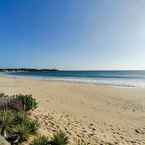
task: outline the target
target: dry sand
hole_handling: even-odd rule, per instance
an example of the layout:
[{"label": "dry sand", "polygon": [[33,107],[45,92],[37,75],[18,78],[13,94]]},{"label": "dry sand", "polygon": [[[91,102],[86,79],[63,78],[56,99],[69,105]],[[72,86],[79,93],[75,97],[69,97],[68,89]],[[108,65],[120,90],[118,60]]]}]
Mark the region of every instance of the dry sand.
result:
[{"label": "dry sand", "polygon": [[123,145],[145,145],[145,89],[137,88],[123,88],[90,84],[86,84],[72,83],[57,81],[50,81],[26,79],[7,78],[1,77],[0,80],[0,93],[13,94],[19,93],[28,94],[32,94],[36,98],[39,103],[38,109],[34,111],[32,115],[41,123],[41,131],[46,134],[50,135],[57,130],[61,129],[65,131],[69,136],[71,145],[76,145],[76,142],[80,139],[93,145],[116,145],[114,144]]}]

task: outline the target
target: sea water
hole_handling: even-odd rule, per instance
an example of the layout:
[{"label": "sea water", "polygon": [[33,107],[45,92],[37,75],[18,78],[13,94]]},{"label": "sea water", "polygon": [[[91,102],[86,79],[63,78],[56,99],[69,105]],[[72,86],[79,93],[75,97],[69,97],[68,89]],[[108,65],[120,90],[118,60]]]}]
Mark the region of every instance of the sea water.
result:
[{"label": "sea water", "polygon": [[141,87],[145,88],[145,71],[139,71],[135,70],[137,71],[47,71],[43,72],[39,71],[40,72],[35,71],[29,72],[10,72],[2,73],[9,76],[18,77],[29,77],[37,79],[52,80],[67,81],[71,82],[88,83],[100,84],[104,85],[108,85],[124,87]]}]

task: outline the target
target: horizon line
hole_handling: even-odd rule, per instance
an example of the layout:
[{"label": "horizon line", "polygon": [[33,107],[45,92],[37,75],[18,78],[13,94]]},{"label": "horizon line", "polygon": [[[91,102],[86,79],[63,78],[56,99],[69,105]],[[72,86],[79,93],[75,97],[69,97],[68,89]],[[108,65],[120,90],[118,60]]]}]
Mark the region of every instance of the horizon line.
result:
[{"label": "horizon line", "polygon": [[45,69],[49,71],[50,70],[67,71],[145,71],[145,69],[66,69],[54,68],[50,68],[42,67],[44,68],[34,67],[0,67],[0,69],[32,69],[41,70],[45,70]]}]

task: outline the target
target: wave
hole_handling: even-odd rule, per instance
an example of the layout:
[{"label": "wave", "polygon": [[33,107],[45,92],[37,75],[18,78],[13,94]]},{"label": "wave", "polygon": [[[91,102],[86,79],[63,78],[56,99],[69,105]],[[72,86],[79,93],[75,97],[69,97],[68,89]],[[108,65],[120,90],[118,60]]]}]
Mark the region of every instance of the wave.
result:
[{"label": "wave", "polygon": [[75,78],[49,78],[45,79],[47,78],[43,78],[41,79],[50,80],[63,81],[70,82],[85,83],[93,84],[102,85],[114,86],[115,88],[115,86],[118,87],[129,87],[133,88],[134,87],[145,88],[145,83],[144,81],[134,80],[130,80],[130,81],[123,79],[125,80],[111,79],[106,79],[108,80],[104,79],[91,79],[83,78],[85,79],[79,78],[81,79]]},{"label": "wave", "polygon": [[2,75],[6,75],[12,77],[20,77],[38,79],[44,80],[63,81],[72,82],[83,83],[87,83],[103,85],[107,85],[119,87],[138,87],[145,88],[145,72],[143,71],[135,72],[137,71],[129,72],[123,71],[115,72],[105,71],[107,72],[102,71],[104,72],[97,71],[99,72],[90,71],[92,72],[82,72],[74,71],[76,72],[70,71],[62,71],[60,72],[52,72],[38,73],[32,72],[34,73],[23,73],[25,72],[19,73],[5,73]]}]

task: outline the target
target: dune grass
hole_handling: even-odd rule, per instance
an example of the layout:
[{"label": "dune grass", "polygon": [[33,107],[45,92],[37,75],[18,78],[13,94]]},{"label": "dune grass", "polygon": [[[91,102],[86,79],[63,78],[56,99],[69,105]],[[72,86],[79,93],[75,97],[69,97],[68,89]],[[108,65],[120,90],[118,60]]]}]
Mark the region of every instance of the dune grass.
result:
[{"label": "dune grass", "polygon": [[35,134],[37,131],[39,127],[39,123],[35,120],[30,119],[27,114],[27,111],[37,108],[37,103],[35,99],[33,99],[31,95],[22,95],[8,96],[4,94],[0,94],[0,107],[0,132],[1,136],[5,138],[7,140],[12,144],[18,144],[24,141],[27,141],[30,135]]},{"label": "dune grass", "polygon": [[[0,133],[2,137],[6,140],[12,145],[19,145],[25,141],[26,141],[30,138],[29,137],[33,135],[34,136],[39,128],[39,123],[35,120],[30,119],[27,112],[28,112],[37,108],[38,107],[38,103],[36,101],[32,96],[33,95],[26,95],[18,94],[20,95],[9,96],[4,94],[0,94]],[[60,131],[59,131],[55,133],[52,138],[48,138],[47,136],[40,136],[34,139],[30,144],[31,145],[68,145],[69,143],[69,139],[64,132]],[[85,145],[83,144],[77,144],[80,145]]]}]

